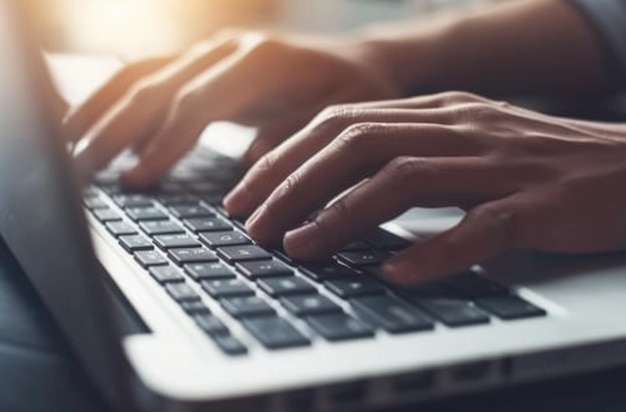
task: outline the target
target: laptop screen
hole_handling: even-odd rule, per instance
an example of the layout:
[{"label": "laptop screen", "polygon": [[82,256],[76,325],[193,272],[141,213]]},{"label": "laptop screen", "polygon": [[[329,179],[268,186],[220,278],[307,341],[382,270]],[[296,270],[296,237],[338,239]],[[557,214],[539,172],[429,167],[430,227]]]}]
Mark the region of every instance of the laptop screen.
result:
[{"label": "laptop screen", "polygon": [[98,272],[100,266],[96,263],[79,198],[69,165],[68,157],[50,108],[51,85],[39,52],[29,37],[33,34],[27,29],[26,14],[20,9],[22,0],[0,0],[0,52],[3,62],[0,66],[0,233],[69,341],[82,364],[111,401],[120,404],[125,398],[125,365],[118,333],[115,329]]}]

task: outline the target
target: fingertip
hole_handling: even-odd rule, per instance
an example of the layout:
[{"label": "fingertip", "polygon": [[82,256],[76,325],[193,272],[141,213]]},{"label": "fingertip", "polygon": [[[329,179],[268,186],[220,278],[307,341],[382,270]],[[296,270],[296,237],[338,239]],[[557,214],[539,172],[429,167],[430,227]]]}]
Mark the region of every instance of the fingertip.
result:
[{"label": "fingertip", "polygon": [[305,260],[317,258],[322,256],[322,246],[320,242],[320,238],[317,226],[315,223],[310,223],[298,228],[290,231],[285,234],[283,241],[284,248],[289,255],[298,259],[303,259]]},{"label": "fingertip", "polygon": [[233,188],[223,199],[223,204],[227,212],[231,215],[237,217],[243,217],[251,214],[252,196],[244,183],[240,183]]}]

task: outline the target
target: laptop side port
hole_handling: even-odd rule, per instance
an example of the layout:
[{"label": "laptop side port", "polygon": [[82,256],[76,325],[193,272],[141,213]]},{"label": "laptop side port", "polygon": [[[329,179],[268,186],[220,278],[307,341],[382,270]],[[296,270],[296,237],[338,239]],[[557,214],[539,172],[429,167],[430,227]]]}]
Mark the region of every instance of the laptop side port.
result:
[{"label": "laptop side port", "polygon": [[301,389],[284,394],[281,396],[282,400],[282,410],[290,412],[308,412],[316,410],[316,390],[312,389]]},{"label": "laptop side port", "polygon": [[480,361],[460,365],[454,367],[449,370],[449,378],[451,383],[473,383],[482,381],[489,378],[492,373],[492,362],[488,361]]},{"label": "laptop side port", "polygon": [[358,381],[342,384],[341,384],[327,388],[326,393],[328,402],[334,407],[339,407],[356,406],[365,402],[368,394],[368,386],[366,381]]},{"label": "laptop side port", "polygon": [[423,392],[434,388],[436,380],[436,373],[432,370],[425,371],[420,371],[401,375],[393,378],[391,382],[391,387],[394,393],[400,395],[408,395]]}]

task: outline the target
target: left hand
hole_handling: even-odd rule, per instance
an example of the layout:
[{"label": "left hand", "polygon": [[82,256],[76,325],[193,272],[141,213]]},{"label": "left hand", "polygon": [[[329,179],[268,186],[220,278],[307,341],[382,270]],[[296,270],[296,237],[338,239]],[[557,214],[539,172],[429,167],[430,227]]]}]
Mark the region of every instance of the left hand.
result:
[{"label": "left hand", "polygon": [[[424,281],[463,270],[472,265],[511,249],[526,249],[572,253],[626,250],[626,127],[551,117],[465,93],[452,92],[403,100],[340,106],[326,110],[295,136],[262,158],[225,200],[225,206],[231,214],[243,216],[255,212],[247,223],[249,233],[262,243],[275,243],[283,237],[286,250],[297,259],[314,259],[327,256],[358,236],[414,206],[429,207],[458,206],[469,212],[459,225],[422,243],[417,244],[393,257],[383,268],[391,278],[400,282]],[[319,213],[313,222],[299,227],[308,216],[351,187],[347,194]]]}]

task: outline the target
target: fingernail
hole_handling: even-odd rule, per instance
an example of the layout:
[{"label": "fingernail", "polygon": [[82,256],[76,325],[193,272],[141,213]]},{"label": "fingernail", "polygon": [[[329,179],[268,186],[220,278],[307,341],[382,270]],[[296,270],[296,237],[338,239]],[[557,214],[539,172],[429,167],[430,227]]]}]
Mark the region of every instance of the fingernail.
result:
[{"label": "fingernail", "polygon": [[223,204],[227,211],[232,214],[237,214],[244,213],[250,202],[250,197],[248,191],[243,188],[241,184],[238,184],[227,194],[223,200]]},{"label": "fingernail", "polygon": [[265,208],[262,204],[247,220],[245,224],[246,228],[248,232],[253,231],[254,231],[254,228],[262,218],[264,213],[263,213]]},{"label": "fingernail", "polygon": [[319,241],[317,225],[314,223],[310,223],[298,228],[290,231],[285,234],[284,240],[284,244],[287,251],[298,256],[308,256],[313,254],[318,251]]}]

